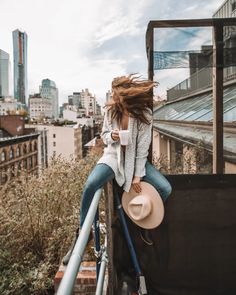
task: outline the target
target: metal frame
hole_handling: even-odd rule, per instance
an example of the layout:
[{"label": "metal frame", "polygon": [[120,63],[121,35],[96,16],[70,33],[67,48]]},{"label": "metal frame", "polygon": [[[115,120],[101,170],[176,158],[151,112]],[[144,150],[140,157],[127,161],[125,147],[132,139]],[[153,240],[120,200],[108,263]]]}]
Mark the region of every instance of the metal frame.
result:
[{"label": "metal frame", "polygon": [[[94,221],[102,191],[102,188],[96,191],[88,212],[85,219],[84,223],[78,238],[75,245],[70,259],[65,271],[64,275],[57,291],[57,295],[70,295],[73,293],[74,285],[82,260],[82,259],[87,243],[92,225]],[[96,294],[100,294],[103,287],[104,280],[106,267],[107,262],[105,258],[106,256],[106,244],[104,247],[105,252],[103,255],[102,273],[98,275],[99,286],[98,284],[99,290]]]},{"label": "metal frame", "polygon": [[188,27],[213,27],[213,44],[214,46],[213,63],[215,66],[213,69],[213,174],[223,174],[224,170],[223,149],[223,26],[228,26],[232,25],[236,26],[236,18],[212,18],[208,19],[198,19],[176,20],[170,20],[150,21],[147,28],[146,35],[146,47],[148,62],[148,78],[153,81],[154,74],[153,63],[154,41],[154,28],[165,28]]}]

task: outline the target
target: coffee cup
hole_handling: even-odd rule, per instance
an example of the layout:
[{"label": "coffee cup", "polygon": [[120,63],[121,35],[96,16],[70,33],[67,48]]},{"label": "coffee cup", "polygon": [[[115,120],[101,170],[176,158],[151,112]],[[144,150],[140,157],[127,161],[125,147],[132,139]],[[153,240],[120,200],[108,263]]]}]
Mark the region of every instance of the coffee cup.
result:
[{"label": "coffee cup", "polygon": [[128,145],[129,139],[129,130],[120,130],[119,133],[120,141],[121,145]]}]

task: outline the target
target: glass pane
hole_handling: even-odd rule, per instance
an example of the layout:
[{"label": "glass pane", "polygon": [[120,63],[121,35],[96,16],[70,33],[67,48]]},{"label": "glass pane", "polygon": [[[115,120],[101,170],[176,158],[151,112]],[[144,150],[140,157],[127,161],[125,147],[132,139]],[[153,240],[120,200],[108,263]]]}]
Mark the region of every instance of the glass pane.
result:
[{"label": "glass pane", "polygon": [[224,121],[227,122],[231,122],[236,121],[236,105],[235,107],[231,109],[225,113],[224,114]]}]

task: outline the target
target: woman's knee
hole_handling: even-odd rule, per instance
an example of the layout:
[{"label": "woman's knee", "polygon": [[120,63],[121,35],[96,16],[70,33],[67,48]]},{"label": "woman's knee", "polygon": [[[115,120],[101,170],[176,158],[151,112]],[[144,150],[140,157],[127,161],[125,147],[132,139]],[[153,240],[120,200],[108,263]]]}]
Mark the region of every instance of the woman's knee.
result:
[{"label": "woman's knee", "polygon": [[90,191],[88,192],[94,191],[94,193],[95,193],[97,189],[101,188],[107,181],[113,178],[114,178],[114,173],[112,169],[108,166],[104,164],[98,164],[91,173],[88,177],[86,182],[84,186],[84,192]]},{"label": "woman's knee", "polygon": [[94,191],[94,194],[97,186],[97,185],[96,181],[92,178],[90,178],[92,179],[88,178],[84,186],[83,190],[83,194],[90,193]]},{"label": "woman's knee", "polygon": [[169,197],[172,191],[172,188],[169,182],[163,174],[157,169],[152,165],[149,163],[147,163],[147,174],[145,178],[144,176],[144,180],[147,180],[147,182],[151,183],[159,192],[164,202],[168,197]]}]

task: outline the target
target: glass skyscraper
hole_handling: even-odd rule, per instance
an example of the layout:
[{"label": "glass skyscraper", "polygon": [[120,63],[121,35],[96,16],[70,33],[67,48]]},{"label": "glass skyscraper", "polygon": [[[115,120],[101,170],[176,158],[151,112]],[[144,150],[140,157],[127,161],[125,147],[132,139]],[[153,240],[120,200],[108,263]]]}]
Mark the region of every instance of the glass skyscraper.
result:
[{"label": "glass skyscraper", "polygon": [[22,32],[17,29],[17,30],[13,31],[13,44],[14,66],[14,98],[18,101],[22,103],[27,105],[28,101],[28,87],[27,66],[27,34],[24,32]]},{"label": "glass skyscraper", "polygon": [[0,49],[0,99],[5,97],[9,96],[9,54],[6,52]]},{"label": "glass skyscraper", "polygon": [[38,88],[40,88],[40,93],[41,97],[46,98],[51,100],[52,104],[52,110],[53,118],[56,119],[57,119],[59,115],[58,113],[59,109],[58,102],[58,90],[56,86],[55,82],[49,79],[43,79],[42,81],[42,85]]}]

